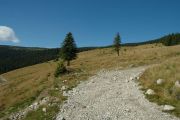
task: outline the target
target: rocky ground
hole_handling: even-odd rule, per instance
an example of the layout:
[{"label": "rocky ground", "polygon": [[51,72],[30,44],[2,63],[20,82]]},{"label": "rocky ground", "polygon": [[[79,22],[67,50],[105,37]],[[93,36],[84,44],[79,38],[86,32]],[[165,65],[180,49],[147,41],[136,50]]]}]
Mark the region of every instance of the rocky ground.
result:
[{"label": "rocky ground", "polygon": [[75,88],[71,91],[67,92],[69,93],[64,92],[64,95],[68,95],[68,100],[62,105],[61,110],[56,119],[59,120],[178,120],[178,118],[162,112],[162,108],[146,100],[143,93],[139,88],[137,81],[138,77],[145,69],[145,67],[141,67],[137,68],[133,68],[125,70],[103,71],[99,72],[97,75],[92,77],[87,81],[80,84]]}]

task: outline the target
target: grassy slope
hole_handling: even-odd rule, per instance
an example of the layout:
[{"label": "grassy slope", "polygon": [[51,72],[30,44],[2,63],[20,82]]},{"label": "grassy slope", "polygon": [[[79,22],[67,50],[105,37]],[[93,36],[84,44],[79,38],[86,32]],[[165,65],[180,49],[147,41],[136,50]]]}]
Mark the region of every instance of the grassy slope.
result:
[{"label": "grassy slope", "polygon": [[[133,66],[145,65],[149,64],[160,63],[171,57],[175,57],[180,55],[180,46],[165,47],[161,45],[142,45],[144,46],[128,47],[124,47],[121,49],[121,53],[118,58],[112,48],[106,48],[93,50],[79,53],[77,60],[72,61],[72,65],[69,69],[71,72],[68,74],[61,76],[57,79],[54,79],[53,74],[57,63],[52,61],[20,69],[6,73],[1,76],[5,77],[8,81],[7,84],[0,87],[0,115],[7,114],[7,112],[11,112],[15,111],[20,107],[26,106],[36,99],[39,93],[41,97],[49,95],[54,96],[59,98],[61,103],[65,98],[62,97],[62,94],[59,94],[59,91],[55,91],[54,88],[55,87],[61,88],[61,86],[65,85],[70,89],[78,84],[82,80],[86,80],[90,76],[91,76],[101,69],[123,68],[133,64]],[[27,119],[31,119],[31,115],[28,115]],[[67,80],[67,82],[63,83],[62,80]]]},{"label": "grassy slope", "polygon": [[[178,80],[180,80],[180,74],[177,73],[180,73],[180,56],[178,56],[167,60],[162,63],[148,69],[145,72],[141,77],[140,81],[141,84],[144,88],[144,90],[151,89],[155,90],[156,94],[157,95],[151,96],[146,96],[150,101],[158,103],[159,105],[163,105],[168,104],[175,106],[177,108],[172,113],[180,117],[180,88],[174,86],[175,82]],[[164,80],[164,82],[162,85],[158,85],[157,86],[156,81],[160,78]]]}]

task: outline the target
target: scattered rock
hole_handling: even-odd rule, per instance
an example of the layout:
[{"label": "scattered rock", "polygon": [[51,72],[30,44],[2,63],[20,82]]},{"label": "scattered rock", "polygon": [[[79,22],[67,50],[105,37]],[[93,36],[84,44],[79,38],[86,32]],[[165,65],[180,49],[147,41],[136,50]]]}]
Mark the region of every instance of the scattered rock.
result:
[{"label": "scattered rock", "polygon": [[[29,111],[33,111],[38,109],[40,106],[41,105],[47,104],[49,100],[49,97],[46,97],[44,98],[38,102],[35,102],[26,108],[17,112],[10,115],[9,118],[11,120],[17,120],[22,119],[25,115],[26,117],[26,115]],[[45,112],[46,112],[46,108],[43,108],[42,111]]]},{"label": "scattered rock", "polygon": [[38,102],[36,102],[32,104],[31,107],[34,111],[35,110],[38,108]]},{"label": "scattered rock", "polygon": [[67,88],[65,86],[62,86],[61,90],[63,91]]},{"label": "scattered rock", "polygon": [[154,90],[150,89],[148,89],[145,94],[148,95],[154,95],[155,94]]},{"label": "scattered rock", "polygon": [[39,105],[43,105],[47,103],[49,101],[49,97],[47,97],[43,98],[40,102],[39,100]]},{"label": "scattered rock", "polygon": [[163,79],[159,79],[156,81],[157,85],[160,85],[164,83],[164,80]]},{"label": "scattered rock", "polygon": [[[130,81],[130,77],[136,78],[135,77],[141,74],[139,73],[146,69],[133,68],[133,69],[122,70],[116,71],[107,71],[103,73],[101,72],[94,76],[89,79],[89,81],[85,81],[80,84],[76,87],[76,93],[72,92],[68,93],[68,98],[61,107],[60,111],[56,117],[56,120],[63,120],[64,118],[70,120],[125,120],[123,119],[131,120],[129,119],[138,120],[178,120],[174,117],[172,117],[164,113],[158,109],[159,107],[154,105],[144,98],[144,96],[141,91],[138,90],[135,81]],[[118,80],[112,81],[115,76],[116,76]],[[91,81],[95,81],[94,85]],[[127,83],[127,79],[129,82]]]},{"label": "scattered rock", "polygon": [[68,96],[68,93],[66,91],[63,91],[63,96],[66,96],[64,97]]},{"label": "scattered rock", "polygon": [[113,76],[113,80],[117,80],[117,79],[116,75],[114,78]]},{"label": "scattered rock", "polygon": [[63,83],[66,83],[67,81],[68,80],[63,80]]},{"label": "scattered rock", "polygon": [[175,87],[176,87],[180,88],[180,80],[177,80],[175,83]]},{"label": "scattered rock", "polygon": [[42,111],[45,112],[46,112],[46,108],[42,108]]},{"label": "scattered rock", "polygon": [[130,76],[130,80],[133,80],[135,78],[131,77]]},{"label": "scattered rock", "polygon": [[141,78],[138,76],[137,75],[136,80],[139,80]]},{"label": "scattered rock", "polygon": [[171,111],[175,110],[175,107],[170,105],[164,105],[163,110],[164,111]]}]

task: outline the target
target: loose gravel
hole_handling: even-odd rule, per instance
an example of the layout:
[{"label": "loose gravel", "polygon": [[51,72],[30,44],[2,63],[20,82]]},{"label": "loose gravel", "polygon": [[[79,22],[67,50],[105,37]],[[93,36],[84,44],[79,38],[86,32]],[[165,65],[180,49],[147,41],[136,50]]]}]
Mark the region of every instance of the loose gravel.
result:
[{"label": "loose gravel", "polygon": [[179,120],[179,119],[166,113],[162,112],[161,107],[157,105],[146,100],[143,93],[139,88],[136,78],[142,74],[146,67],[137,67],[139,68],[134,68],[123,70],[106,71],[102,71],[85,82],[80,83],[77,87],[67,93],[68,99],[61,107],[61,109],[57,116],[56,120]]}]

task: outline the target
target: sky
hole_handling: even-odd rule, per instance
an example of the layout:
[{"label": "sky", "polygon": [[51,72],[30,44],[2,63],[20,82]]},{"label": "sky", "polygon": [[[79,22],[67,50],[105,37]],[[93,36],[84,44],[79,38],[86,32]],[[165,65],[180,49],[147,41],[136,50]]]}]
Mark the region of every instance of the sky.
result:
[{"label": "sky", "polygon": [[104,46],[112,44],[115,36],[118,31],[121,36],[122,43],[140,42],[155,39],[163,36],[170,33],[175,33],[180,32],[180,0],[0,0],[0,45],[11,45],[33,47],[43,47],[50,48],[59,47],[68,32],[72,32],[75,40],[78,47],[93,46]]}]

